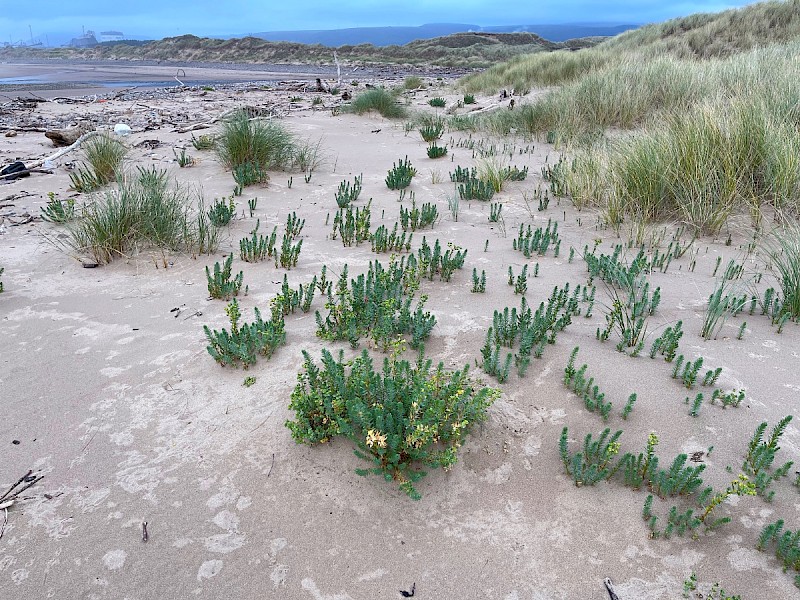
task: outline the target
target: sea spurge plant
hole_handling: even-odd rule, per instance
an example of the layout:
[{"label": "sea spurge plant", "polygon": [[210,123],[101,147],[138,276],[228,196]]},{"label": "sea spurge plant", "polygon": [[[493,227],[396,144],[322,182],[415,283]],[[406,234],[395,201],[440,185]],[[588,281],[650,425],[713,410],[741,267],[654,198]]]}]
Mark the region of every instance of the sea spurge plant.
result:
[{"label": "sea spurge plant", "polygon": [[244,238],[240,240],[240,259],[246,262],[258,262],[276,257],[276,251],[275,247],[277,232],[277,227],[273,228],[272,233],[268,236],[260,235],[257,233],[260,221],[259,221],[253,231],[250,238]]},{"label": "sea spurge plant", "polygon": [[333,228],[331,239],[341,238],[343,245],[348,246],[357,245],[370,239],[371,201],[365,206],[360,208],[356,207],[354,211],[352,205],[339,210],[334,217]]},{"label": "sea spurge plant", "polygon": [[207,213],[210,221],[214,226],[221,227],[229,224],[235,215],[236,211],[235,204],[233,196],[226,199],[216,199]]},{"label": "sea spurge plant", "polygon": [[349,281],[346,268],[344,268],[334,290],[330,291],[326,305],[328,313],[324,319],[318,311],[316,315],[318,337],[329,340],[346,340],[355,348],[361,337],[367,335],[380,350],[387,351],[400,335],[410,335],[412,348],[419,348],[429,336],[436,322],[435,316],[424,310],[426,296],[415,299],[415,293],[419,286],[419,271],[413,266],[417,260],[411,255],[398,261],[393,259],[386,269],[378,260],[371,263],[368,272]]},{"label": "sea spurge plant", "polygon": [[416,169],[412,166],[407,156],[403,160],[399,160],[397,163],[393,163],[393,167],[389,171],[385,180],[387,187],[392,190],[398,190],[406,188],[410,185],[413,178],[417,173]]},{"label": "sea spurge plant", "polygon": [[444,132],[444,120],[440,118],[441,119],[436,119],[422,126],[419,130],[420,135],[425,142],[430,144],[440,139]]},{"label": "sea spurge plant", "polygon": [[398,224],[395,223],[390,233],[386,226],[382,225],[372,234],[371,239],[372,251],[378,253],[384,253],[388,252],[395,253],[401,253],[410,251],[413,234],[406,234],[405,231],[398,233]]},{"label": "sea spurge plant", "polygon": [[382,371],[376,371],[367,351],[347,363],[340,352],[337,360],[326,350],[322,350],[322,367],[317,366],[308,353],[304,351],[304,371],[300,373],[289,408],[295,412],[295,419],[285,422],[296,442],[310,444],[326,442],[338,435],[349,439],[356,445],[355,454],[373,464],[370,468],[356,470],[359,475],[376,474],[396,483],[414,500],[421,497],[414,484],[426,474],[424,467],[450,469],[457,461],[458,451],[474,424],[485,420],[488,407],[499,397],[499,392],[481,385],[470,378],[468,367],[455,371],[446,371],[441,362],[434,370],[429,359],[412,364],[397,357],[403,345],[399,345],[390,357],[384,359]]},{"label": "sea spurge plant", "polygon": [[526,258],[530,258],[534,254],[541,256],[545,256],[551,245],[554,249],[554,256],[558,257],[560,246],[560,238],[558,232],[558,223],[548,219],[547,225],[532,230],[530,223],[526,229],[523,223],[519,227],[518,237],[512,241],[513,249],[522,253]]},{"label": "sea spurge plant", "polygon": [[449,282],[455,271],[462,268],[468,251],[448,241],[447,248],[444,252],[438,239],[433,243],[435,244],[431,247],[424,236],[422,244],[417,253],[419,270],[422,277],[426,278],[432,281],[437,274],[441,281]]},{"label": "sea spurge plant", "polygon": [[432,159],[442,158],[447,155],[447,146],[439,146],[435,144],[431,144],[426,151],[428,157]]},{"label": "sea spurge plant", "polygon": [[239,294],[243,281],[243,272],[241,271],[232,279],[232,269],[233,253],[227,257],[222,267],[218,261],[214,264],[213,275],[208,266],[205,267],[209,294],[212,298],[228,300]]},{"label": "sea spurge plant", "polygon": [[473,267],[473,272],[472,276],[473,284],[471,292],[474,293],[485,293],[486,289],[486,275],[485,270],[482,270],[480,277],[478,276],[477,269]]},{"label": "sea spurge plant", "polygon": [[433,227],[438,218],[438,210],[435,204],[425,202],[419,208],[413,200],[412,205],[410,209],[401,206],[400,211],[400,222],[403,230],[406,231],[410,230],[415,231],[429,226]]},{"label": "sea spurge plant", "polygon": [[477,179],[477,170],[475,167],[469,168],[464,168],[457,166],[454,172],[452,172],[449,174],[451,182],[456,183],[465,183],[472,179]]},{"label": "sea spurge plant", "polygon": [[357,200],[361,192],[362,188],[363,174],[355,178],[354,182],[351,186],[350,182],[346,181],[341,182],[336,193],[336,199],[337,205],[340,209],[348,206]]},{"label": "sea spurge plant", "polygon": [[524,181],[528,174],[528,169],[527,165],[520,170],[517,166],[510,166],[505,168],[501,172],[501,176],[504,180],[511,181]]},{"label": "sea spurge plant", "polygon": [[793,465],[792,460],[773,470],[772,466],[780,449],[779,442],[786,428],[792,419],[791,414],[778,422],[772,430],[768,438],[764,439],[764,434],[768,426],[768,422],[762,422],[756,429],[749,443],[742,469],[752,480],[758,494],[764,497],[766,501],[771,501],[774,495],[774,491],[769,489],[772,482],[786,476]]},{"label": "sea spurge plant", "polygon": [[[791,569],[797,572],[800,571],[800,530],[794,532],[788,529],[784,529],[784,519],[779,520],[764,527],[759,538],[757,545],[758,550],[763,551],[768,547],[774,544],[775,548],[776,557],[782,562],[784,571]],[[794,580],[795,586],[800,587],[800,575],[796,575]]]},{"label": "sea spurge plant", "polygon": [[483,180],[475,178],[470,178],[457,186],[459,197],[463,200],[477,200],[486,201],[491,200],[495,193],[494,187],[489,183]]},{"label": "sea spurge plant", "polygon": [[619,430],[611,436],[611,430],[607,427],[595,440],[590,433],[585,437],[582,451],[573,455],[569,452],[568,443],[568,428],[564,426],[560,439],[559,445],[560,455],[566,472],[573,480],[576,486],[593,485],[601,481],[610,479],[616,472],[619,466],[614,464],[616,457],[620,450],[620,445],[618,441],[623,432]]},{"label": "sea spurge plant", "polygon": [[280,251],[276,253],[275,260],[276,265],[288,270],[291,269],[297,265],[303,242],[302,238],[295,244],[291,243],[293,238],[287,235],[283,236]]},{"label": "sea spurge plant", "polygon": [[239,323],[241,313],[236,298],[224,309],[230,320],[230,332],[223,328],[221,331],[211,330],[208,326],[204,326],[204,331],[209,344],[206,351],[222,366],[232,366],[237,369],[240,365],[246,369],[256,363],[258,355],[269,358],[280,345],[284,344],[286,337],[283,318],[266,321],[262,319],[258,308],[254,309],[256,320],[252,323]]},{"label": "sea spurge plant", "polygon": [[506,365],[510,365],[512,354],[508,353],[503,363],[500,351],[501,347],[513,348],[519,343],[518,350],[513,356],[514,363],[520,376],[524,376],[530,364],[531,356],[541,358],[546,345],[555,343],[557,334],[564,330],[572,321],[573,316],[579,314],[580,285],[570,294],[569,283],[563,288],[555,287],[547,301],[540,304],[537,310],[533,312],[523,297],[520,308],[506,308],[502,311],[496,310],[493,317],[493,323],[487,332],[486,341],[481,351],[482,361],[481,366],[487,374],[497,376],[498,372],[507,377]]},{"label": "sea spurge plant", "polygon": [[295,212],[293,212],[287,215],[287,221],[285,227],[285,236],[295,240],[298,237],[302,231],[305,223],[305,219],[299,219]]},{"label": "sea spurge plant", "polygon": [[655,339],[651,347],[650,354],[650,358],[655,358],[658,353],[663,356],[666,362],[672,362],[676,355],[679,342],[683,334],[682,327],[682,321],[678,321],[674,327],[672,326],[667,327],[661,335]]},{"label": "sea spurge plant", "polygon": [[745,475],[740,474],[738,478],[732,481],[725,490],[715,493],[711,487],[706,487],[698,497],[699,513],[692,509],[688,509],[684,512],[680,512],[676,506],[671,507],[666,522],[665,528],[661,531],[657,525],[657,518],[652,512],[653,496],[649,495],[646,499],[642,515],[650,527],[652,537],[662,536],[668,540],[674,533],[681,537],[688,532],[693,532],[693,537],[697,537],[696,529],[703,527],[706,533],[714,530],[731,521],[730,516],[716,517],[715,510],[731,496],[744,496],[755,495],[755,488]]},{"label": "sea spurge plant", "polygon": [[564,373],[564,384],[576,394],[583,399],[586,409],[590,412],[598,412],[606,422],[612,409],[612,402],[605,402],[605,393],[599,391],[599,387],[594,384],[594,377],[587,378],[586,373],[588,368],[587,364],[582,365],[579,369],[575,369],[574,362],[579,348],[576,347],[571,354]]}]

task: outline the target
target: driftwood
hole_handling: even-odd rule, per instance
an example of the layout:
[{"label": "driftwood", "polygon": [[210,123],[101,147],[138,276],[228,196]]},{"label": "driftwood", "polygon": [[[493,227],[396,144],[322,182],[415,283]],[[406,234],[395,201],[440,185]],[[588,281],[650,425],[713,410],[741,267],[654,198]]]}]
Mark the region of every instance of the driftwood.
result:
[{"label": "driftwood", "polygon": [[492,110],[499,107],[501,105],[498,103],[494,103],[485,107],[477,108],[471,110],[469,114],[477,114],[488,111]]},{"label": "driftwood", "polygon": [[79,126],[57,130],[46,131],[45,136],[52,141],[55,146],[70,146],[76,142],[79,138],[89,131],[93,130],[93,126],[83,125],[79,125]]}]

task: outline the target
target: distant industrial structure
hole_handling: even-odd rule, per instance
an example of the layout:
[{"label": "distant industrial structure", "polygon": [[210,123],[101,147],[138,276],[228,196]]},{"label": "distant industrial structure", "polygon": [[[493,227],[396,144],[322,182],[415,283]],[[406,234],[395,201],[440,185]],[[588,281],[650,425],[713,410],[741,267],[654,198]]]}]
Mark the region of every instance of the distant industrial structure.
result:
[{"label": "distant industrial structure", "polygon": [[71,47],[82,48],[92,47],[98,44],[94,31],[90,30],[85,30],[81,36],[74,38],[72,38],[68,45]]},{"label": "distant industrial structure", "polygon": [[123,33],[119,31],[105,31],[100,33],[99,38],[99,42],[112,42],[121,41],[125,39],[125,37]]}]

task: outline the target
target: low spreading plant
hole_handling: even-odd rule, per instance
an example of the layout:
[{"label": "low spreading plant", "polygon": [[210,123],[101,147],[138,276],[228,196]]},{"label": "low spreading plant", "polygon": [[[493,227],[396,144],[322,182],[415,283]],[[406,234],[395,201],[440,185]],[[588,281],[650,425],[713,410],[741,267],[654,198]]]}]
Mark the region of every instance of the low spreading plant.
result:
[{"label": "low spreading plant", "polygon": [[287,215],[287,219],[285,227],[285,237],[292,239],[296,239],[301,233],[305,224],[305,219],[300,219],[295,212],[293,212]]},{"label": "low spreading plant", "polygon": [[669,539],[674,533],[681,537],[687,532],[693,532],[700,527],[704,527],[705,532],[712,531],[730,522],[730,517],[715,517],[715,510],[732,496],[749,496],[755,494],[753,485],[744,475],[740,475],[738,479],[732,481],[725,490],[714,494],[712,488],[707,488],[699,495],[698,502],[700,509],[696,514],[694,509],[688,509],[684,512],[679,512],[676,506],[670,508],[665,529],[659,530],[657,526],[657,517],[652,513],[653,495],[646,497],[642,515],[647,522],[651,531],[651,537],[662,537]]},{"label": "low spreading plant", "polygon": [[212,357],[222,366],[232,366],[236,368],[241,365],[246,369],[256,363],[258,355],[269,358],[280,345],[285,344],[286,337],[283,317],[276,319],[274,314],[270,321],[263,321],[258,308],[254,309],[256,320],[252,323],[239,323],[241,313],[236,298],[224,309],[230,320],[230,332],[223,328],[221,331],[211,330],[208,326],[204,326],[204,331],[209,343],[207,350]]},{"label": "low spreading plant", "polygon": [[57,199],[53,192],[48,192],[48,201],[45,207],[40,208],[41,218],[45,221],[63,224],[76,218],[75,209],[75,200],[71,198],[65,201]]},{"label": "low spreading plant", "polygon": [[327,350],[322,350],[322,367],[317,366],[307,352],[303,351],[305,362],[289,406],[295,413],[294,419],[285,422],[296,442],[311,444],[326,442],[337,436],[345,437],[356,445],[355,454],[373,464],[370,468],[356,470],[359,475],[376,474],[396,483],[414,500],[421,497],[414,484],[426,474],[422,467],[450,469],[457,461],[459,448],[474,425],[486,420],[488,407],[499,397],[499,392],[481,385],[470,378],[468,367],[455,371],[446,371],[441,363],[433,370],[429,359],[415,364],[397,358],[398,350],[384,360],[382,371],[376,371],[366,350],[352,361],[345,362],[342,352],[336,360]]},{"label": "low spreading plant", "polygon": [[446,106],[446,102],[444,98],[438,97],[436,97],[429,100],[428,104],[433,107],[443,108]]},{"label": "low spreading plant", "polygon": [[[607,421],[612,408],[612,402],[605,402],[605,393],[599,391],[598,386],[594,384],[594,377],[586,378],[587,364],[582,365],[580,368],[576,369],[574,363],[579,349],[577,346],[571,354],[567,365],[565,369],[564,380],[565,386],[571,389],[576,394],[583,399],[585,408],[590,412],[598,412],[605,422]],[[630,411],[635,401],[635,393],[633,396],[633,402],[629,402],[629,406],[626,405],[627,413],[624,413],[625,418]]]},{"label": "low spreading plant", "polygon": [[212,135],[201,135],[196,138],[193,134],[191,140],[192,145],[195,149],[199,151],[210,150],[214,149],[216,142],[216,137]]},{"label": "low spreading plant", "polygon": [[463,98],[463,104],[468,105],[477,103],[474,95],[472,94],[465,94]]},{"label": "low spreading plant", "polygon": [[620,429],[612,435],[610,429],[606,428],[595,440],[590,433],[585,436],[582,450],[572,456],[568,450],[568,428],[564,426],[559,443],[559,449],[561,458],[567,473],[574,481],[576,486],[593,485],[601,481],[610,479],[619,467],[614,465],[615,459],[620,450],[619,439],[623,433]]},{"label": "low spreading plant", "polygon": [[502,169],[501,175],[504,180],[511,181],[517,181],[515,182],[523,181],[527,178],[528,172],[528,167],[526,166],[521,169],[515,166],[510,166]]},{"label": "low spreading plant", "polygon": [[496,223],[500,221],[503,205],[504,204],[497,202],[499,203],[490,203],[490,207],[489,222]]},{"label": "low spreading plant", "polygon": [[270,180],[266,167],[259,166],[257,163],[248,161],[237,165],[232,168],[232,175],[234,180],[237,185],[236,188],[238,191],[235,195],[241,195],[245,187],[258,184],[265,184]]},{"label": "low spreading plant", "polygon": [[449,282],[456,270],[460,270],[463,266],[468,251],[448,242],[447,249],[443,251],[438,238],[431,247],[424,236],[422,243],[417,253],[417,264],[413,267],[419,270],[420,276],[433,281],[437,274],[441,281]]},{"label": "low spreading plant", "polygon": [[300,284],[297,290],[292,289],[289,285],[287,275],[284,275],[283,281],[280,293],[270,301],[273,318],[290,314],[294,314],[298,309],[305,313],[309,313],[318,284],[317,276],[313,277],[312,281],[306,284]]},{"label": "low spreading plant", "polygon": [[302,239],[293,245],[291,236],[284,235],[280,250],[277,254],[275,259],[276,265],[288,270],[297,266],[303,242]]},{"label": "low spreading plant", "polygon": [[661,335],[655,339],[651,347],[650,354],[650,358],[655,359],[658,354],[663,355],[666,362],[672,362],[676,355],[678,348],[679,342],[683,334],[682,327],[682,321],[678,321],[674,327],[672,326],[667,327]]},{"label": "low spreading plant", "polygon": [[528,265],[526,263],[520,273],[520,274],[515,277],[511,266],[509,266],[508,275],[508,284],[514,288],[515,295],[525,295],[527,291],[527,269]]}]

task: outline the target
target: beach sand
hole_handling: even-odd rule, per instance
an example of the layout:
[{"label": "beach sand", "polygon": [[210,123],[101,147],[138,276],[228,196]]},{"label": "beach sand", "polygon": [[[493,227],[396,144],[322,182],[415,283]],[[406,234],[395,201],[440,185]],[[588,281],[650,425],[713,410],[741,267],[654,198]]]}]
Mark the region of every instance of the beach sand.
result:
[{"label": "beach sand", "polygon": [[[673,365],[647,357],[631,358],[594,339],[611,299],[599,280],[593,318],[578,317],[521,379],[514,372],[505,384],[482,378],[503,391],[484,425],[475,428],[452,471],[432,470],[417,486],[423,498],[416,503],[383,478],[355,475],[364,464],[344,439],[312,448],[295,444],[283,422],[293,417],[287,406],[306,350],[318,360],[322,347],[351,351],[348,346],[317,339],[314,313],[287,316],[287,344],[246,372],[218,366],[207,353],[202,326],[227,327],[223,301],[208,299],[204,267],[222,260],[260,220],[262,232],[281,227],[292,210],[306,220],[298,268],[287,272],[270,263],[234,262],[250,291],[239,300],[246,321],[256,306],[266,313],[286,274],[292,286],[308,281],[326,264],[330,275],[362,273],[376,256],[367,244],[347,249],[329,237],[338,184],[364,174],[360,205],[372,200],[372,228],[396,223],[401,203],[383,182],[389,167],[407,155],[419,172],[411,187],[417,203],[435,202],[442,217],[432,229],[414,234],[414,245],[437,239],[469,249],[466,264],[450,283],[426,282],[421,289],[438,321],[425,351],[451,369],[476,363],[495,309],[520,305],[506,281],[508,267],[540,266],[538,278],[529,277],[527,300],[534,309],[557,285],[586,283],[583,247],[601,239],[599,251],[610,253],[619,240],[611,231],[598,229],[594,211],[577,212],[567,199],[553,199],[542,213],[522,198],[542,186],[541,168],[558,160],[559,150],[541,141],[490,139],[483,134],[445,133],[449,157],[431,161],[418,134],[382,117],[334,114],[329,94],[312,110],[312,93],[186,90],[161,99],[80,104],[43,103],[13,118],[57,122],[90,118],[107,128],[124,121],[132,125],[130,164],[168,169],[171,177],[200,189],[207,201],[230,195],[234,182],[210,152],[197,152],[180,128],[208,120],[235,106],[281,106],[285,124],[299,136],[321,141],[327,159],[306,184],[301,173],[272,173],[268,187],[247,187],[217,255],[196,258],[145,251],[92,270],[47,243],[45,236],[63,236],[63,227],[38,220],[14,226],[46,205],[48,193],[89,201],[71,191],[65,164],[79,159],[79,152],[60,159],[53,175],[42,174],[0,185],[0,264],[5,291],[0,296],[1,492],[31,468],[45,477],[9,509],[0,547],[0,598],[275,598],[329,600],[399,598],[403,589],[422,599],[607,599],[602,579],[611,577],[621,600],[679,598],[692,570],[706,589],[712,581],[745,598],[782,599],[800,595],[772,553],[754,548],[762,526],[780,518],[796,529],[800,508],[793,474],[773,484],[776,499],[735,498],[720,508],[733,522],[709,535],[652,539],[640,513],[647,492],[630,490],[617,481],[579,488],[566,476],[557,450],[561,430],[568,425],[573,452],[586,434],[623,428],[622,451],[641,452],[651,431],[659,435],[658,453],[665,468],[676,454],[701,452],[705,483],[721,490],[738,474],[753,429],[765,419],[771,426],[797,407],[800,339],[793,323],[779,335],[766,316],[732,317],[713,341],[698,335],[717,257],[744,261],[747,271],[764,270],[762,258],[745,258],[747,227],[734,230],[731,245],[703,237],[665,273],[652,273],[652,285],[661,287],[662,303],[650,322],[651,332],[683,320],[682,354],[723,370],[720,388],[745,388],[748,397],[738,409],[705,404],[698,418],[690,417],[683,398],[696,395],[669,376]],[[493,201],[503,203],[503,223],[488,223],[489,203],[462,201],[457,221],[448,209],[449,171],[478,162],[466,144],[469,139],[509,145],[499,159],[530,170],[527,181],[509,184]],[[615,409],[606,424],[562,384],[564,367],[574,346]],[[519,224],[543,225],[556,219],[563,240],[560,255],[526,259],[511,247]],[[55,151],[42,133],[20,129],[17,137],[0,137],[0,164],[38,159]],[[408,95],[412,108],[431,111],[426,100],[439,94],[453,104],[458,96],[434,81],[432,89]],[[778,461],[800,460],[800,434],[792,423],[782,439]],[[487,293],[470,294],[472,267],[487,273]],[[198,162],[180,170],[172,150],[184,147]],[[618,414],[633,391],[639,400],[626,422]],[[655,501],[662,521],[672,503],[688,509],[686,500]],[[154,150],[135,145],[151,138],[163,144]],[[259,198],[254,217],[247,215],[247,199]],[[735,339],[742,320],[748,321],[744,340]],[[252,388],[242,386],[246,375],[257,378]],[[142,542],[142,523],[147,522],[149,540]],[[480,96],[479,108],[497,101]],[[322,297],[312,307],[325,313]],[[767,272],[759,291],[771,283]]]}]

